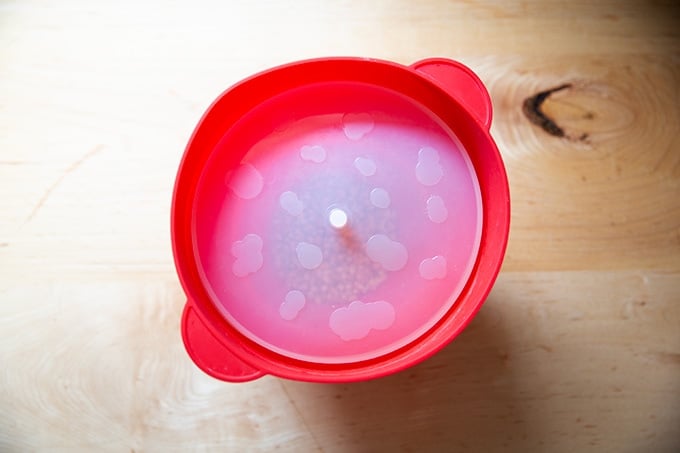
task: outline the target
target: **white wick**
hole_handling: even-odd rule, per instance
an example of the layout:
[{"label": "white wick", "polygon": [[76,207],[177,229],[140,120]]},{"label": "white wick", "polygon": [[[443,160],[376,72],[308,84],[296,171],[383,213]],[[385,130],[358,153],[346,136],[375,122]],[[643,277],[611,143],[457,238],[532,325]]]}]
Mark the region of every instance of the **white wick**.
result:
[{"label": "white wick", "polygon": [[337,208],[333,208],[329,213],[329,221],[332,227],[337,229],[341,229],[345,227],[348,222],[348,218],[347,214],[344,210]]}]

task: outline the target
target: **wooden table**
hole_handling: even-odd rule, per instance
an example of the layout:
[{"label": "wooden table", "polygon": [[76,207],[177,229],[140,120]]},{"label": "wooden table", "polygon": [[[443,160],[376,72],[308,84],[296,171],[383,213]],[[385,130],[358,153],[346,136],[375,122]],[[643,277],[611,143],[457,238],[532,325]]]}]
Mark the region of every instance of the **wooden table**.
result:
[{"label": "wooden table", "polygon": [[[0,451],[181,451],[185,450],[326,452],[457,451],[581,451],[680,452],[680,9],[675,2],[591,1],[458,2],[441,0],[202,2],[111,2],[17,0],[0,2]],[[185,300],[174,271],[169,238],[170,199],[175,173],[185,144],[200,115],[224,88],[253,72],[287,61],[321,55],[364,55],[408,63],[429,56],[453,57],[473,67],[488,86],[496,108],[493,132],[507,165],[513,200],[511,239],[503,271],[488,301],[468,330],[440,354],[411,370],[381,380],[351,385],[304,384],[266,377],[245,385],[224,384],[206,376],[189,361],[179,337],[179,318]]]}]

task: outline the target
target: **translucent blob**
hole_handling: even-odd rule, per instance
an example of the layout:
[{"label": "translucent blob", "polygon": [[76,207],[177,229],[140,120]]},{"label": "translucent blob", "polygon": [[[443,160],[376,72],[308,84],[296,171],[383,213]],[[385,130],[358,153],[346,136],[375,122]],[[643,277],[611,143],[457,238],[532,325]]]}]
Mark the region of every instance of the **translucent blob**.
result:
[{"label": "translucent blob", "polygon": [[306,145],[301,147],[300,151],[300,155],[303,160],[310,161],[316,163],[321,163],[325,161],[327,155],[326,151],[322,146],[316,145]]},{"label": "translucent blob", "polygon": [[408,259],[408,253],[406,247],[402,244],[396,241],[392,241],[388,236],[381,234],[371,236],[366,245],[366,253],[372,260],[382,265],[386,270],[393,271],[397,271],[401,269],[405,266]]},{"label": "translucent blob", "polygon": [[296,248],[296,252],[298,260],[302,267],[308,270],[312,270],[318,268],[321,264],[323,260],[323,254],[320,248],[316,245],[304,242],[300,242]]},{"label": "translucent blob", "polygon": [[377,167],[374,161],[368,158],[362,157],[357,157],[354,162],[355,166],[360,173],[365,176],[372,176],[377,172]]},{"label": "translucent blob", "polygon": [[422,278],[427,280],[442,279],[446,277],[447,273],[447,263],[445,257],[438,255],[432,258],[426,259],[420,262],[419,268],[419,272]]},{"label": "translucent blob", "polygon": [[282,209],[294,216],[298,216],[302,211],[304,207],[303,203],[299,199],[296,193],[290,191],[286,191],[281,194],[279,198],[279,203]]},{"label": "translucent blob", "polygon": [[255,234],[248,234],[241,240],[233,243],[231,249],[231,253],[235,258],[232,268],[232,272],[239,277],[244,277],[259,270],[263,264],[263,259],[262,252],[263,242],[261,237]]},{"label": "translucent blob", "polygon": [[358,340],[367,336],[371,330],[384,330],[389,328],[394,323],[395,317],[395,309],[391,304],[385,301],[380,301],[369,303],[364,303],[360,301],[353,301],[349,306],[340,308],[331,313],[329,321],[329,325],[332,331],[345,341]]},{"label": "translucent blob", "polygon": [[259,195],[262,190],[264,181],[262,176],[258,170],[249,163],[243,164],[227,177],[227,184],[231,191],[237,196],[244,199],[252,199]]},{"label": "translucent blob", "polygon": [[443,169],[440,163],[440,159],[438,151],[430,147],[424,147],[419,151],[418,158],[418,162],[416,166],[416,176],[418,181],[425,186],[432,186],[437,184],[441,179],[443,175]]},{"label": "translucent blob", "polygon": [[295,319],[300,311],[305,305],[306,299],[303,293],[297,290],[292,290],[287,293],[285,297],[284,302],[280,305],[279,312],[280,316],[285,320],[289,321]]},{"label": "translucent blob", "polygon": [[381,208],[385,208],[389,207],[391,201],[389,193],[385,189],[381,188],[374,188],[370,194],[370,200],[372,204],[376,207]]},{"label": "translucent blob", "polygon": [[427,213],[430,220],[435,223],[443,223],[448,217],[448,211],[442,198],[436,195],[428,198],[427,203]]},{"label": "translucent blob", "polygon": [[372,116],[367,113],[351,113],[343,115],[343,129],[345,136],[351,140],[359,140],[364,136],[373,130],[375,124]]}]

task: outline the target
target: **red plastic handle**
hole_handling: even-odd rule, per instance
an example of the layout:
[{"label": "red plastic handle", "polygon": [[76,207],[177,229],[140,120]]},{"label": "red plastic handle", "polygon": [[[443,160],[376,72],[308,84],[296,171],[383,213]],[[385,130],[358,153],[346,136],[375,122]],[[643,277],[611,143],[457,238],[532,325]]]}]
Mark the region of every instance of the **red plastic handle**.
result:
[{"label": "red plastic handle", "polygon": [[476,119],[487,129],[491,127],[492,115],[492,103],[489,95],[483,83],[475,73],[464,65],[455,61],[443,58],[432,58],[419,61],[411,65],[412,68],[436,83],[471,112]]},{"label": "red plastic handle", "polygon": [[218,379],[230,382],[243,382],[257,379],[266,373],[254,368],[238,357],[227,347],[210,331],[202,317],[193,305],[192,301],[188,301],[183,312],[182,323],[182,335],[185,346],[191,358],[204,372]]}]

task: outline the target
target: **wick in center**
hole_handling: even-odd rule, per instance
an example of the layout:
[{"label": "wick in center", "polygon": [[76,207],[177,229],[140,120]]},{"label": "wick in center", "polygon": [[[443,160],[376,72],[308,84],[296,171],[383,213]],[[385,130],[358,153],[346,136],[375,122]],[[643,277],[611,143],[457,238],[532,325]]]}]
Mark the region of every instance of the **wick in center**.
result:
[{"label": "wick in center", "polygon": [[336,229],[342,229],[347,225],[348,221],[348,217],[347,213],[343,210],[338,208],[333,208],[329,213],[328,218],[331,226]]}]

